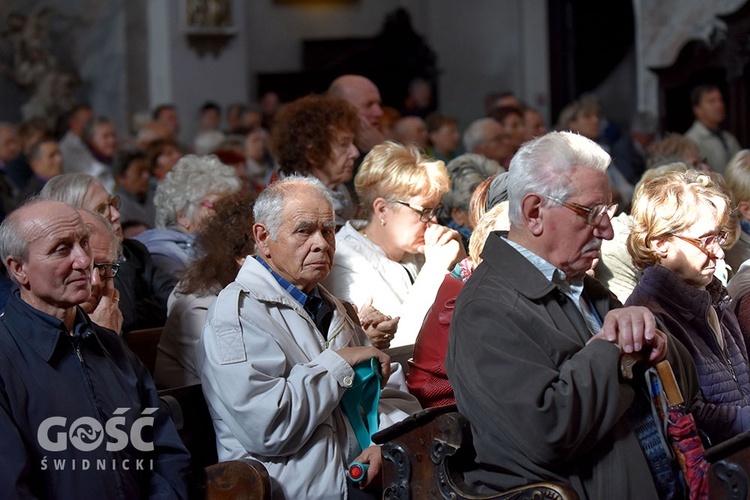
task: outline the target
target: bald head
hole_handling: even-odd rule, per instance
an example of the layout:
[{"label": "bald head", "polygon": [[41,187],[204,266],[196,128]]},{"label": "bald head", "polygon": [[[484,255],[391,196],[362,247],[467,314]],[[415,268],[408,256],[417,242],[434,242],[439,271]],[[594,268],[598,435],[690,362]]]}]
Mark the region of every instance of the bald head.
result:
[{"label": "bald head", "polygon": [[415,116],[407,116],[398,120],[394,126],[394,132],[397,141],[405,145],[413,144],[425,151],[429,144],[428,142],[429,138],[426,124],[422,118]]},{"label": "bald head", "polygon": [[358,75],[343,75],[334,80],[329,87],[328,94],[333,96],[342,98],[357,108],[360,117],[374,127],[378,127],[383,113],[381,106],[381,97],[378,88],[372,81],[365,77]]}]

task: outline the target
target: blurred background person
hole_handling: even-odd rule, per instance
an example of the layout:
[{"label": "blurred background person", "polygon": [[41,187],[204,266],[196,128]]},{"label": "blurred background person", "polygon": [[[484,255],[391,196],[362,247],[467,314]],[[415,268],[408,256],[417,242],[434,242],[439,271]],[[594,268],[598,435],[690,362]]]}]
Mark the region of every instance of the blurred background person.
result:
[{"label": "blurred background person", "polygon": [[163,179],[172,169],[182,155],[176,142],[171,139],[160,139],[150,143],[145,150],[151,171],[151,175],[157,180]]},{"label": "blurred background person", "polygon": [[151,174],[146,155],[143,151],[133,148],[122,148],[116,152],[113,161],[113,172],[116,184],[116,192],[120,199],[120,220],[126,238],[131,238],[148,229],[154,228],[155,222],[155,208],[154,204],[155,184],[150,184]]},{"label": "blurred background person", "polygon": [[430,144],[426,152],[430,155],[437,159],[447,163],[458,155],[458,151],[460,136],[457,120],[449,116],[434,112],[427,116],[425,121],[427,128],[429,143]]},{"label": "blurred background person", "polygon": [[408,145],[413,144],[423,151],[427,151],[429,144],[429,139],[426,125],[423,119],[417,116],[404,116],[395,123],[393,131],[395,135],[396,141],[404,145]]},{"label": "blurred background person", "polygon": [[447,164],[447,170],[450,177],[450,189],[442,196],[442,206],[438,213],[438,222],[457,231],[461,236],[464,247],[467,251],[474,226],[470,217],[470,202],[473,194],[478,186],[485,180],[498,174],[504,170],[498,163],[481,155],[467,153],[456,158]]},{"label": "blurred background person", "polygon": [[25,187],[19,194],[16,204],[20,204],[29,198],[39,193],[47,182],[54,177],[63,173],[63,161],[57,141],[51,136],[45,136],[40,139],[31,146],[28,152],[28,160],[33,176],[29,178]]},{"label": "blurred background person", "polygon": [[17,128],[17,135],[20,142],[20,152],[15,158],[5,165],[5,172],[7,177],[12,183],[17,193],[24,189],[28,181],[33,175],[28,158],[31,147],[44,137],[52,134],[47,125],[45,120],[40,117],[33,117],[20,123]]},{"label": "blurred background person", "polygon": [[499,162],[503,167],[507,169],[513,156],[518,150],[526,139],[526,132],[523,120],[523,114],[519,107],[512,106],[501,106],[493,109],[491,116],[503,127],[503,140],[505,143],[506,156],[503,160]]},{"label": "blurred background person", "polygon": [[635,186],[647,168],[648,150],[656,138],[658,126],[657,118],[649,112],[642,111],[635,114],[631,122],[629,134],[625,134],[616,141],[612,148],[613,166],[619,170],[629,183]]},{"label": "blurred background person", "polygon": [[523,117],[525,133],[525,137],[524,141],[527,141],[545,134],[548,130],[544,118],[539,110],[529,107],[525,107],[523,110]]},{"label": "blurred background person", "polygon": [[91,154],[83,140],[83,130],[86,124],[91,118],[93,114],[92,109],[86,105],[77,105],[67,113],[64,119],[65,129],[64,134],[60,140],[59,145],[63,159],[63,165],[65,172],[77,172],[84,166],[90,164],[92,160]]},{"label": "blurred background person", "polygon": [[93,158],[92,162],[87,165],[80,166],[75,172],[90,175],[96,178],[110,194],[114,192],[115,184],[111,169],[112,161],[117,148],[117,134],[113,123],[111,119],[105,116],[94,116],[85,125],[83,131],[83,139],[90,151]]},{"label": "blurred background person", "polygon": [[310,95],[286,104],[276,116],[271,141],[271,146],[279,164],[280,175],[287,176],[296,174],[315,177],[320,180],[334,200],[334,207],[337,226],[343,226],[347,221],[355,216],[357,208],[348,189],[345,184],[352,179],[355,161],[360,154],[354,143],[360,124],[356,109],[343,99],[326,95]]},{"label": "blurred background person", "polygon": [[465,130],[463,136],[463,143],[465,152],[480,154],[501,164],[506,159],[512,155],[510,149],[510,144],[505,137],[505,132],[501,124],[494,119],[489,117],[474,120]]},{"label": "blurred background person", "polygon": [[246,257],[254,254],[253,219],[254,194],[243,191],[238,191],[219,200],[195,239],[195,257],[183,273],[168,302],[168,318],[159,340],[155,365],[154,380],[159,388],[178,387],[200,383],[200,374],[195,362],[195,348],[199,341],[206,317],[207,311],[220,291],[234,280]]},{"label": "blurred background person", "polygon": [[270,152],[270,136],[268,132],[261,127],[255,127],[246,134],[243,145],[243,151],[245,158],[247,173],[253,189],[258,194],[269,182],[276,169],[275,162]]},{"label": "blurred background person", "polygon": [[701,155],[713,171],[723,173],[729,160],[741,149],[739,142],[731,133],[722,128],[726,115],[724,100],[720,89],[714,84],[702,84],[695,87],[691,92],[690,98],[691,108],[695,119],[691,127],[683,135],[696,143],[700,150]]},{"label": "blurred background person", "polygon": [[210,101],[206,101],[201,107],[199,113],[199,131],[220,130],[221,122],[221,108],[216,102]]},{"label": "blurred background person", "polygon": [[196,232],[202,227],[203,220],[213,212],[214,204],[222,197],[240,189],[241,184],[234,169],[223,164],[214,156],[187,155],[178,161],[175,166],[158,185],[154,198],[156,213],[155,227],[138,235],[135,239],[145,245],[151,255],[155,266],[176,278],[193,255],[193,244]]}]

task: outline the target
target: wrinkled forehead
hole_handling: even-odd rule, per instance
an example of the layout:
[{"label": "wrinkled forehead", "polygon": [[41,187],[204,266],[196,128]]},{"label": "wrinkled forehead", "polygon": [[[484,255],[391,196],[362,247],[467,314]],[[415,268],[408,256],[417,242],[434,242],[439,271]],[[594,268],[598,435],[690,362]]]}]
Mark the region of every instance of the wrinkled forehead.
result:
[{"label": "wrinkled forehead", "polygon": [[27,220],[23,227],[22,235],[29,245],[39,242],[53,243],[57,241],[68,240],[79,240],[88,236],[89,231],[84,224],[80,216],[72,209],[69,211],[65,210],[60,213],[47,215],[38,215]]},{"label": "wrinkled forehead", "polygon": [[317,221],[323,223],[334,220],[334,209],[332,204],[327,197],[317,189],[310,186],[299,186],[287,193],[284,203],[283,216],[284,221],[295,223],[300,220]]}]

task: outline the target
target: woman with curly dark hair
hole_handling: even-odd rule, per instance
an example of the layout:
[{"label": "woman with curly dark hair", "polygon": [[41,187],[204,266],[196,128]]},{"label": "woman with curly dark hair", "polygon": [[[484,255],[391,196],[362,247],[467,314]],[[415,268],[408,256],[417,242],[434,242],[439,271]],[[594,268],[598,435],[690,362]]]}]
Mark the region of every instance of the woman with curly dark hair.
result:
[{"label": "woman with curly dark hair", "polygon": [[323,95],[309,95],[285,105],[275,118],[271,143],[271,147],[278,160],[281,176],[297,174],[316,177],[323,183],[333,197],[337,225],[341,226],[356,215],[356,207],[345,184],[352,179],[355,159],[359,156],[359,152],[353,142],[359,129],[359,119],[356,109],[341,98]]},{"label": "woman with curly dark hair", "polygon": [[169,388],[200,383],[200,374],[195,362],[195,347],[199,340],[208,309],[222,289],[234,280],[245,258],[254,252],[253,219],[254,194],[244,191],[240,191],[224,197],[215,203],[213,215],[205,221],[195,240],[196,257],[185,269],[177,286],[170,296],[168,303],[168,317],[158,345],[154,379],[159,388]]}]

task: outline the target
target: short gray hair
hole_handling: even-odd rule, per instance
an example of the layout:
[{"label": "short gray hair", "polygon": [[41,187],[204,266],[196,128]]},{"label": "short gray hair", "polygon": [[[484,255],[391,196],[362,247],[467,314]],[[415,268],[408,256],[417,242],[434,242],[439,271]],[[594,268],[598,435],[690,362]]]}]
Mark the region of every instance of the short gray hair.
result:
[{"label": "short gray hair", "polygon": [[[512,225],[518,227],[522,226],[521,202],[526,195],[532,193],[564,200],[574,192],[574,187],[570,183],[570,173],[575,167],[587,168],[600,172],[605,172],[611,161],[611,157],[596,142],[576,133],[564,132],[551,132],[525,143],[514,156],[510,164],[508,178],[509,219]],[[556,203],[544,200],[548,203]]]},{"label": "short gray hair", "polygon": [[463,144],[466,152],[474,152],[476,146],[486,139],[485,134],[485,129],[486,125],[496,121],[492,118],[488,117],[480,118],[472,122],[465,130],[463,136]]},{"label": "short gray hair", "polygon": [[37,196],[33,196],[27,200],[5,217],[0,226],[0,255],[9,277],[14,284],[20,285],[8,267],[6,261],[8,257],[18,260],[24,261],[28,258],[29,236],[29,229],[22,224],[19,214],[23,211],[22,209],[44,201]]},{"label": "short gray hair", "polygon": [[466,153],[455,158],[448,163],[447,168],[451,181],[451,186],[449,191],[443,195],[442,202],[449,212],[454,208],[469,211],[471,197],[477,186],[487,178],[498,174],[504,170],[499,163],[482,155],[473,153]]},{"label": "short gray hair", "polygon": [[87,192],[95,178],[89,175],[80,173],[66,173],[54,177],[47,182],[39,194],[39,199],[54,200],[61,201],[75,208],[81,208]]},{"label": "short gray hair", "polygon": [[282,217],[287,196],[292,185],[307,185],[316,188],[331,206],[332,210],[334,202],[332,196],[321,182],[317,178],[294,175],[290,175],[285,177],[278,181],[271,184],[262,191],[256,200],[253,211],[254,219],[255,223],[259,223],[264,225],[271,239],[275,241],[277,237],[279,229],[282,223]]},{"label": "short gray hair", "polygon": [[156,219],[155,224],[157,228],[170,229],[178,226],[177,219],[178,213],[187,218],[192,216],[202,198],[210,193],[231,193],[240,189],[241,183],[237,177],[235,169],[224,164],[214,155],[201,156],[193,155],[186,155],[177,162],[174,167],[157,186],[154,198],[154,204],[156,208]]}]

